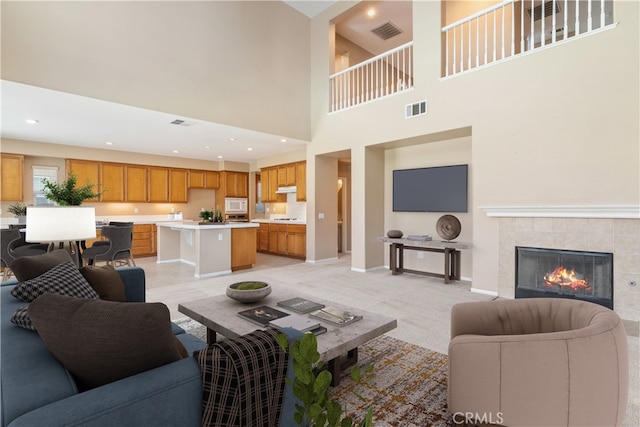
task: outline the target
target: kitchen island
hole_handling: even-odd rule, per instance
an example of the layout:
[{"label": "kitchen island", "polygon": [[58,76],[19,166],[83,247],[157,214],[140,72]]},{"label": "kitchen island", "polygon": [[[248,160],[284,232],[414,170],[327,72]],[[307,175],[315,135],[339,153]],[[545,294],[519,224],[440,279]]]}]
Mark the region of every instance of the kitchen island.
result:
[{"label": "kitchen island", "polygon": [[194,221],[187,221],[177,222],[157,222],[157,263],[176,262],[181,262],[195,266],[194,277],[201,278],[228,274],[233,271],[252,267],[256,260],[256,231],[260,225],[252,223],[221,223],[200,224]]}]

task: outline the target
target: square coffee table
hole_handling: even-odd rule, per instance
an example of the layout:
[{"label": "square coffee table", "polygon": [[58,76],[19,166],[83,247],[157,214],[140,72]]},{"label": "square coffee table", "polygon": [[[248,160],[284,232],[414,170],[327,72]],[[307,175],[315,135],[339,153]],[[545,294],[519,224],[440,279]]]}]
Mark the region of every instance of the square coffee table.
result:
[{"label": "square coffee table", "polygon": [[338,385],[340,371],[356,363],[359,346],[397,327],[397,320],[383,315],[350,307],[320,298],[306,295],[296,291],[275,288],[269,296],[255,303],[247,304],[240,303],[224,295],[217,296],[179,304],[178,311],[207,327],[207,340],[210,344],[216,342],[216,333],[228,338],[236,338],[254,331],[261,327],[239,316],[238,312],[263,305],[269,306],[288,313],[295,313],[277,305],[277,302],[296,297],[306,298],[312,301],[324,304],[328,307],[335,307],[363,316],[359,321],[343,326],[336,326],[329,323],[320,321],[321,325],[327,328],[327,332],[317,336],[318,344],[318,351],[333,377],[332,385]]}]

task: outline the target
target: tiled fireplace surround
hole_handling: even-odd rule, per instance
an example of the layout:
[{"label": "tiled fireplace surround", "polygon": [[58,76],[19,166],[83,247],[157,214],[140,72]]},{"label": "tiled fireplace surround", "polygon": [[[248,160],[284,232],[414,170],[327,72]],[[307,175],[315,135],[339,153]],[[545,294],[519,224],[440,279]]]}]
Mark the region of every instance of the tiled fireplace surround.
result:
[{"label": "tiled fireplace surround", "polygon": [[[514,298],[515,290],[515,265],[516,261],[515,246],[613,253],[614,279],[614,309],[636,336],[640,317],[640,219],[637,206],[618,209],[596,207],[594,208],[582,208],[577,213],[575,209],[558,209],[544,210],[519,208],[515,210],[511,209],[488,208],[484,210],[489,216],[498,217],[499,240],[499,297]],[[635,281],[636,286],[628,285]]]}]

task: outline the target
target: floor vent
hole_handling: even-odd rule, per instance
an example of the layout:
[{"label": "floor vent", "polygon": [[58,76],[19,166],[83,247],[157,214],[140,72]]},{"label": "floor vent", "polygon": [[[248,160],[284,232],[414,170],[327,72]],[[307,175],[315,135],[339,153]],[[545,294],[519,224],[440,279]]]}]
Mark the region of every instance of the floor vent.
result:
[{"label": "floor vent", "polygon": [[411,104],[407,104],[405,107],[405,118],[409,118],[421,115],[425,115],[427,112],[427,101],[421,101]]},{"label": "floor vent", "polygon": [[371,31],[382,39],[387,40],[397,35],[402,33],[402,30],[389,21],[375,28]]}]

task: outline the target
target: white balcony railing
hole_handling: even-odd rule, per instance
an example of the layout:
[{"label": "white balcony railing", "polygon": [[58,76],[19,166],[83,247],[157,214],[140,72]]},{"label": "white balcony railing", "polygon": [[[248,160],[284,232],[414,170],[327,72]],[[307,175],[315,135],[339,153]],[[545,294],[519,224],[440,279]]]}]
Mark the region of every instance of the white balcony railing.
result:
[{"label": "white balcony railing", "polygon": [[527,52],[599,30],[611,25],[613,20],[613,2],[609,0],[506,0],[442,28],[445,39],[444,77],[450,76],[512,57]]},{"label": "white balcony railing", "polygon": [[410,42],[356,65],[343,70],[330,76],[330,98],[329,111],[333,112],[345,109],[413,88],[413,42]]}]

